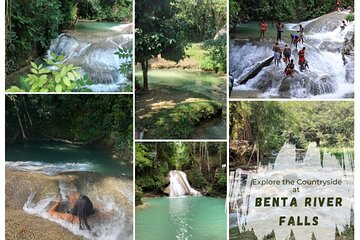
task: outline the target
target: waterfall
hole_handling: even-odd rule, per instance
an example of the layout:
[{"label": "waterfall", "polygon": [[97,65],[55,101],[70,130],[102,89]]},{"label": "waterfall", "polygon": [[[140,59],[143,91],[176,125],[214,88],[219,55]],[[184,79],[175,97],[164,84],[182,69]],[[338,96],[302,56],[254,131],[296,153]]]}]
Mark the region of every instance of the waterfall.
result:
[{"label": "waterfall", "polygon": [[189,183],[186,175],[183,171],[173,170],[169,172],[170,180],[170,192],[169,196],[172,197],[177,197],[186,195],[201,196],[201,193],[192,188]]},{"label": "waterfall", "polygon": [[47,57],[51,59],[50,52],[54,52],[57,55],[63,55],[64,57],[63,64],[72,64],[81,68],[80,73],[82,76],[86,74],[95,84],[88,87],[94,91],[119,91],[121,87],[125,87],[129,84],[126,76],[125,76],[118,71],[120,65],[129,60],[127,59],[121,59],[116,55],[114,54],[120,47],[125,48],[131,48],[133,35],[131,34],[120,34],[115,36],[86,37],[80,35],[69,33],[62,33],[52,43],[48,51]]},{"label": "waterfall", "polygon": [[[296,72],[293,78],[286,78],[283,73],[286,66],[282,60],[279,67],[275,66],[273,62],[268,66],[262,66],[260,72],[254,77],[244,84],[238,82],[252,71],[257,71],[256,66],[273,55],[272,48],[274,42],[270,41],[261,42],[257,41],[239,40],[231,40],[229,62],[230,74],[234,79],[234,91],[244,91],[255,90],[260,92],[260,97],[304,98],[341,98],[353,96],[354,90],[354,81],[353,72],[354,66],[353,55],[342,55],[343,51],[346,46],[345,42],[351,41],[354,30],[354,24],[349,22],[343,31],[340,27],[340,20],[345,16],[342,14],[338,15],[326,15],[322,17],[301,23],[306,29],[304,44],[299,43],[297,49],[292,45],[292,54],[291,58],[294,59]],[[297,53],[303,46],[306,47],[305,57],[309,64],[310,70],[306,72],[299,72],[298,57]],[[298,24],[286,24],[288,28],[294,31],[298,29]],[[290,46],[290,40],[288,39],[279,44],[282,49],[286,43]],[[332,22],[325,25],[326,21]]]},{"label": "waterfall", "polygon": [[[257,173],[239,168],[230,172],[229,183],[229,200],[230,216],[236,219],[237,226],[240,232],[253,229],[256,235],[259,239],[268,234],[274,229],[277,239],[284,239],[288,237],[291,229],[294,233],[297,240],[310,239],[312,232],[326,240],[334,239],[335,223],[341,232],[344,225],[348,224],[351,219],[351,211],[354,201],[354,186],[353,155],[345,149],[338,161],[324,149],[323,166],[321,165],[320,150],[316,147],[316,143],[309,143],[304,161],[296,161],[296,149],[294,145],[285,143],[277,156],[274,168],[260,167]],[[277,207],[255,207],[255,197],[288,197],[290,200],[293,196],[297,199],[298,207],[290,207],[289,205]],[[310,217],[315,216],[319,216],[319,225],[315,226],[307,226],[306,228],[283,225],[279,228],[279,216],[299,216],[302,220],[306,216]],[[342,197],[342,207],[304,207],[304,199],[309,196],[325,198],[328,197]],[[325,186],[319,185],[310,185],[298,184],[298,178],[304,181],[337,179],[341,180],[342,184]],[[287,184],[273,184],[259,185],[257,181],[278,180],[281,182],[286,179],[295,181],[295,185]],[[299,187],[301,191],[293,192],[294,187]],[[235,222],[235,219],[230,219],[231,224]]]}]

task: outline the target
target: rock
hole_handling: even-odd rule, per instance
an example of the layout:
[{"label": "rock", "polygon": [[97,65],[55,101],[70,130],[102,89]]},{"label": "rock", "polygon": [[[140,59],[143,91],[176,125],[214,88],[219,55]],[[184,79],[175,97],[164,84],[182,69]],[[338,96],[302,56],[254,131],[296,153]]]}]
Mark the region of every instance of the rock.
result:
[{"label": "rock", "polygon": [[170,186],[168,186],[164,189],[163,193],[168,196],[170,195]]},{"label": "rock", "polygon": [[349,12],[334,12],[327,14],[320,17],[306,24],[304,24],[305,31],[315,32],[316,33],[323,32],[327,32],[335,30],[340,24],[341,21],[345,19],[348,13]]},{"label": "rock", "polygon": [[335,53],[341,52],[342,50],[342,46],[343,48],[342,44],[340,44],[336,42],[326,41],[324,41],[320,44],[319,49],[323,51],[327,51]]},{"label": "rock", "polygon": [[238,82],[240,84],[244,84],[249,80],[252,78],[256,77],[257,74],[265,67],[270,65],[274,58],[275,57],[270,57],[258,63],[253,67],[254,68],[250,70],[248,74],[246,74],[239,79]]}]

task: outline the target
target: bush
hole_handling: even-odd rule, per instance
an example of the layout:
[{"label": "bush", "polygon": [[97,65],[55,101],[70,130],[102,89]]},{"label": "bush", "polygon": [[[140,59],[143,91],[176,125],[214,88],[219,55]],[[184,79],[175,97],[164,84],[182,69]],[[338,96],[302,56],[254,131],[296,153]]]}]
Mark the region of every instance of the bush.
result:
[{"label": "bush", "polygon": [[138,206],[136,205],[141,205],[142,203],[143,193],[141,187],[140,187],[136,185],[135,186],[135,205]]},{"label": "bush", "polygon": [[226,34],[222,34],[214,40],[208,40],[204,42],[204,48],[209,52],[205,55],[209,57],[212,64],[212,70],[213,68],[215,72],[221,72],[226,73],[227,67],[227,39]]},{"label": "bush", "polygon": [[346,20],[350,22],[354,21],[354,13],[351,13],[346,16]]},{"label": "bush", "polygon": [[222,109],[222,104],[216,101],[206,100],[197,102],[185,103],[177,104],[175,108],[171,109],[162,110],[156,113],[151,116],[144,118],[138,122],[138,128],[142,130],[146,129],[145,134],[146,138],[164,138],[162,139],[170,138],[183,139],[188,137],[192,133],[194,128],[201,122],[221,115]]},{"label": "bush", "polygon": [[92,91],[85,86],[93,84],[93,82],[89,80],[87,76],[81,77],[77,70],[81,68],[73,66],[73,64],[67,65],[60,62],[65,58],[61,55],[57,56],[51,52],[52,59],[43,59],[49,65],[45,68],[42,64],[38,65],[31,61],[32,68],[31,69],[31,73],[28,74],[26,78],[20,77],[20,84],[21,88],[13,86],[5,91],[10,92],[66,92],[77,91],[81,92],[86,91]]}]

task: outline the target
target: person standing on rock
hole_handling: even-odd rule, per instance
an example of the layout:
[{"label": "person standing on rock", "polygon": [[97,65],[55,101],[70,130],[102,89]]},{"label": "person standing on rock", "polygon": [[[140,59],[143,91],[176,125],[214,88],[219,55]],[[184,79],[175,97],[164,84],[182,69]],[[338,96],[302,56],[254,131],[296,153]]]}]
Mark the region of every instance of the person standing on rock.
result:
[{"label": "person standing on rock", "polygon": [[281,42],[281,33],[283,32],[284,24],[280,21],[278,21],[276,25],[277,31],[277,41],[280,42]]},{"label": "person standing on rock", "polygon": [[300,30],[296,31],[300,33],[300,37],[299,42],[300,40],[303,45],[304,40],[304,29],[302,25],[300,23],[299,28],[299,29]]},{"label": "person standing on rock", "polygon": [[267,29],[267,23],[263,20],[260,24],[260,39],[264,39],[265,37],[265,33]]},{"label": "person standing on rock", "polygon": [[342,32],[344,30],[347,25],[345,22],[345,20],[343,20],[340,26]]},{"label": "person standing on rock", "polygon": [[307,48],[303,47],[298,53],[299,58],[299,62],[298,62],[300,66],[304,65],[305,61],[305,49]]},{"label": "person standing on rock", "polygon": [[276,66],[279,66],[281,58],[282,53],[281,48],[280,49],[279,43],[277,43],[273,46],[274,56],[274,62]]},{"label": "person standing on rock", "polygon": [[283,51],[285,65],[286,63],[287,65],[290,61],[291,53],[291,48],[286,44]]}]

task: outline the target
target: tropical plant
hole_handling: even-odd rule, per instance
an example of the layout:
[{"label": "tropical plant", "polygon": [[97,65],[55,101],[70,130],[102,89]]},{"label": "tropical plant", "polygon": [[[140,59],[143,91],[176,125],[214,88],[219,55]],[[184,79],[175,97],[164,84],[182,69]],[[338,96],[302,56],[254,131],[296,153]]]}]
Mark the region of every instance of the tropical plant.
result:
[{"label": "tropical plant", "polygon": [[45,66],[42,64],[37,65],[35,62],[31,62],[32,69],[31,67],[30,72],[26,78],[22,77],[20,79],[20,88],[16,86],[13,86],[6,90],[8,92],[66,92],[77,91],[82,92],[87,91],[91,91],[87,86],[94,83],[88,79],[87,75],[81,77],[78,71],[81,67],[77,67],[72,64],[66,65],[62,62],[65,57],[61,55],[57,56],[53,53],[51,53],[51,58],[43,59],[49,66]]}]

